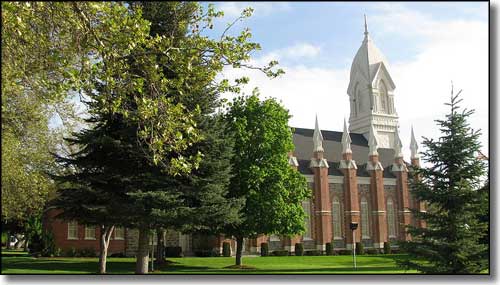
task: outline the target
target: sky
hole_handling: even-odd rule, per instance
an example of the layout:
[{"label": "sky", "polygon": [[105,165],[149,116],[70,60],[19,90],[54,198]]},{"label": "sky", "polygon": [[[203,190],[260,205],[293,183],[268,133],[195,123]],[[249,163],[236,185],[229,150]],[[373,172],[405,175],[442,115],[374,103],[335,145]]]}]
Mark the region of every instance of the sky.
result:
[{"label": "sky", "polygon": [[[213,33],[217,34],[238,16],[245,7],[254,7],[254,13],[251,18],[240,22],[232,28],[235,35],[245,27],[250,28],[254,41],[261,44],[262,50],[255,53],[251,63],[263,65],[273,59],[277,59],[286,73],[277,79],[269,79],[257,71],[227,68],[223,73],[222,78],[234,79],[243,76],[250,76],[250,83],[244,89],[247,95],[257,86],[262,97],[274,97],[280,100],[292,115],[290,126],[314,129],[314,120],[317,113],[320,129],[341,131],[344,117],[348,120],[350,112],[347,91],[351,63],[363,39],[364,25],[363,14],[367,15],[368,30],[373,41],[389,61],[389,71],[395,83],[395,107],[399,117],[400,131],[405,157],[409,158],[410,131],[412,126],[422,151],[421,137],[439,138],[439,129],[434,120],[443,119],[448,110],[444,103],[449,101],[452,81],[455,91],[462,90],[463,100],[462,106],[476,111],[470,120],[471,126],[482,131],[481,141],[483,146],[482,153],[488,155],[488,2],[273,2],[215,2],[215,7],[225,12],[224,18],[216,21]],[[224,94],[228,99],[234,94]]]}]

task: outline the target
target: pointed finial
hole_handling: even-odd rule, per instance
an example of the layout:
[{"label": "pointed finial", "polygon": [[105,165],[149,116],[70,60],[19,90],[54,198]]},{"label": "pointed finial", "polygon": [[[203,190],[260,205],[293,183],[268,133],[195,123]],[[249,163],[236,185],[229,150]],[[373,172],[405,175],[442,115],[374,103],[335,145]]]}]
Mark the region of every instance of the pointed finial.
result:
[{"label": "pointed finial", "polygon": [[313,141],[314,147],[313,151],[316,152],[323,152],[324,150],[322,146],[322,144],[323,138],[320,130],[319,127],[317,114],[316,113],[315,128],[313,135]]},{"label": "pointed finial", "polygon": [[369,156],[374,155],[378,155],[377,148],[378,148],[378,144],[376,136],[377,136],[376,130],[374,128],[373,123],[371,123],[369,135],[369,143],[368,141],[369,147]]},{"label": "pointed finial", "polygon": [[342,153],[352,153],[351,146],[352,145],[350,145],[352,141],[348,132],[348,130],[345,118],[344,119],[344,126],[342,138]]},{"label": "pointed finial", "polygon": [[394,139],[394,146],[395,158],[401,158],[403,157],[402,150],[402,143],[399,136],[399,130],[397,127],[395,132]]},{"label": "pointed finial", "polygon": [[418,151],[418,145],[414,135],[413,126],[411,128],[411,141],[410,145],[411,155],[411,159],[417,159],[419,158]]},{"label": "pointed finial", "polygon": [[368,35],[367,20],[366,14],[364,14],[364,26],[365,30],[364,34],[365,36]]}]

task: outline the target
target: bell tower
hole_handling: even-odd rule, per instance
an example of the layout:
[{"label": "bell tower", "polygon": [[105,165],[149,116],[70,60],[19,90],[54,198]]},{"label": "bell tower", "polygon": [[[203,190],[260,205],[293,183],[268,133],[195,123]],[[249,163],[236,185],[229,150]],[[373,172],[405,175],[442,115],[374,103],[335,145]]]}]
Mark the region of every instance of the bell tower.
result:
[{"label": "bell tower", "polygon": [[363,134],[368,140],[371,124],[377,133],[377,139],[380,148],[393,148],[394,137],[398,124],[398,117],[394,105],[394,91],[396,87],[392,79],[388,70],[388,63],[386,58],[374,44],[369,35],[365,15],[365,26],[364,39],[354,58],[350,72],[350,80],[347,92],[349,97],[350,105],[349,131]]}]

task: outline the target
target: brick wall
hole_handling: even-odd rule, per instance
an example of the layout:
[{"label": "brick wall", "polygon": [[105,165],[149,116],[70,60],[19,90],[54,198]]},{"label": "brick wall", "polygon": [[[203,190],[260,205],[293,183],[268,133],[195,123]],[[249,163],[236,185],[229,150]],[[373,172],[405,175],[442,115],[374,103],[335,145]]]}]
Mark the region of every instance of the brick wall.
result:
[{"label": "brick wall", "polygon": [[[45,216],[43,225],[44,229],[51,231],[54,235],[55,244],[56,248],[60,248],[63,252],[72,248],[79,249],[84,249],[93,248],[98,254],[99,250],[99,240],[100,230],[96,225],[95,236],[95,240],[91,240],[85,239],[85,226],[78,224],[78,235],[76,240],[68,240],[68,223],[69,222],[53,218],[62,210],[49,210]],[[108,251],[109,254],[116,253],[123,253],[125,250],[125,240],[117,240],[111,239]]]}]

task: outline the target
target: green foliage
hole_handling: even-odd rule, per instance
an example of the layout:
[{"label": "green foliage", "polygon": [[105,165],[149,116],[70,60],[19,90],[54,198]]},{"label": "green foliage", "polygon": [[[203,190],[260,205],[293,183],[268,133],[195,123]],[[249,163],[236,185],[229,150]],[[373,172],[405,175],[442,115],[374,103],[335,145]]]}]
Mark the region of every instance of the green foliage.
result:
[{"label": "green foliage", "polygon": [[230,257],[231,255],[231,250],[230,243],[228,242],[223,242],[222,255],[225,257]]},{"label": "green foliage", "polygon": [[168,257],[181,257],[183,256],[182,251],[182,247],[166,247],[165,250],[165,256]]},{"label": "green foliage", "polygon": [[321,256],[322,254],[323,253],[319,250],[308,250],[304,252],[304,255],[307,256]]},{"label": "green foliage", "polygon": [[338,253],[338,255],[352,255],[352,250],[339,250]]},{"label": "green foliage", "polygon": [[[426,228],[409,227],[408,231],[412,236],[412,240],[401,244],[401,248],[409,253],[410,258],[400,263],[406,268],[412,268],[424,273],[445,274],[457,274],[478,273],[488,268],[488,245],[480,242],[487,234],[488,223],[477,217],[487,209],[488,197],[477,190],[483,187],[482,182],[486,167],[484,161],[476,159],[481,147],[479,140],[480,131],[471,130],[468,121],[473,112],[460,107],[459,93],[455,95],[452,87],[451,100],[446,105],[450,107],[450,111],[443,120],[435,120],[441,131],[441,135],[438,140],[424,138],[423,144],[427,150],[423,155],[423,159],[426,163],[427,167],[414,169],[416,179],[412,181],[412,195],[427,204],[427,212],[412,211],[416,218],[424,220],[428,224]],[[414,261],[424,259],[424,263]]]},{"label": "green foliage", "polygon": [[287,256],[289,255],[289,251],[287,250],[277,250],[273,251],[271,255],[276,256]]},{"label": "green foliage", "polygon": [[261,243],[261,256],[269,256],[269,247],[268,243]]},{"label": "green foliage", "polygon": [[96,257],[97,255],[96,250],[94,248],[89,247],[87,248],[78,249],[76,255],[76,256],[83,257]]},{"label": "green foliage", "polygon": [[62,254],[66,257],[74,257],[78,256],[78,252],[77,252],[76,248],[72,247],[68,249]]},{"label": "green foliage", "polygon": [[302,256],[304,255],[304,251],[303,244],[301,243],[296,243],[295,246],[295,255],[298,256]]},{"label": "green foliage", "polygon": [[6,245],[8,238],[8,234],[6,232],[2,232],[1,235],[1,245],[4,246]]},{"label": "green foliage", "polygon": [[390,254],[391,252],[391,246],[390,242],[386,241],[388,242],[384,242],[384,254]]},{"label": "green foliage", "polygon": [[333,244],[331,243],[326,243],[326,250],[325,254],[328,255],[334,255],[334,253]]},{"label": "green foliage", "polygon": [[219,257],[220,255],[220,254],[217,250],[213,249],[200,249],[202,250],[197,250],[194,252],[196,257]]},{"label": "green foliage", "polygon": [[304,231],[304,213],[301,203],[310,195],[305,178],[288,164],[288,153],[293,151],[292,133],[288,125],[290,116],[287,110],[274,99],[268,99],[261,101],[256,94],[248,97],[238,97],[234,99],[226,115],[227,124],[227,132],[233,134],[234,140],[234,155],[232,159],[233,175],[229,189],[231,197],[242,198],[246,201],[241,212],[243,222],[227,227],[226,232],[235,236],[254,237],[260,234],[269,234],[290,235],[299,234]]},{"label": "green foliage", "polygon": [[365,249],[365,253],[371,255],[380,254],[380,250],[375,248],[367,248],[369,249]]},{"label": "green foliage", "polygon": [[360,242],[356,242],[356,254],[359,255],[363,255],[365,253],[364,248],[364,244]]}]

